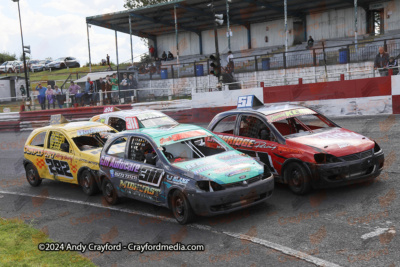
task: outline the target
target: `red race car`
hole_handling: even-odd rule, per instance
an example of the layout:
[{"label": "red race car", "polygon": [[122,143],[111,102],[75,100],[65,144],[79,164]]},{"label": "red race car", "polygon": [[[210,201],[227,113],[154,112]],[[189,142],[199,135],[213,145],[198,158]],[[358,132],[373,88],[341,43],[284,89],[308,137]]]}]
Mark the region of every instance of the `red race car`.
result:
[{"label": "red race car", "polygon": [[291,105],[265,105],[253,95],[239,97],[237,109],[220,113],[213,118],[208,128],[236,149],[259,159],[268,166],[275,175],[277,181],[288,184],[291,190],[297,194],[305,194],[312,188],[319,188],[340,186],[367,181],[375,178],[380,175],[384,165],[384,153],[377,143],[359,134],[341,127],[321,114],[309,108]]}]

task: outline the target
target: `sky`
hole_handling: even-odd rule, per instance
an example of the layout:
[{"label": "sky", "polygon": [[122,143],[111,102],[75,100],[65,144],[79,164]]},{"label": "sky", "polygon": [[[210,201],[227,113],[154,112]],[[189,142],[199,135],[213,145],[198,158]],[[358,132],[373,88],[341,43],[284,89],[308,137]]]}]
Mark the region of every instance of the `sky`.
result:
[{"label": "sky", "polygon": [[[89,60],[86,21],[86,17],[91,16],[115,12],[124,10],[124,0],[20,0],[21,17],[24,45],[31,45],[31,59],[44,59],[50,57],[54,59],[67,56],[76,57],[82,65],[86,64]],[[10,0],[0,0],[0,52],[7,52],[14,54],[19,58],[22,53],[21,37],[18,13],[18,4]],[[112,62],[116,62],[115,35],[114,31],[91,25],[89,29],[91,56],[92,63],[98,63],[109,54]],[[118,33],[119,62],[125,62],[130,60],[130,44],[129,35],[122,33]],[[148,50],[139,37],[133,36],[133,56],[148,52]]]}]

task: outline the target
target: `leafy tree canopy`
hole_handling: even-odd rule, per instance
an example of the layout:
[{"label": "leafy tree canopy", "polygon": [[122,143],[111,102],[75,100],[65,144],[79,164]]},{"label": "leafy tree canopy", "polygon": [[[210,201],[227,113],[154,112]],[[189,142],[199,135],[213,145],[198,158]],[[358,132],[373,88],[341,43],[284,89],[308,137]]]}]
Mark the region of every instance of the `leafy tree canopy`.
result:
[{"label": "leafy tree canopy", "polygon": [[2,52],[4,53],[0,53],[0,64],[1,64],[6,61],[12,61],[16,60],[16,56],[15,54],[11,54],[7,52]]}]

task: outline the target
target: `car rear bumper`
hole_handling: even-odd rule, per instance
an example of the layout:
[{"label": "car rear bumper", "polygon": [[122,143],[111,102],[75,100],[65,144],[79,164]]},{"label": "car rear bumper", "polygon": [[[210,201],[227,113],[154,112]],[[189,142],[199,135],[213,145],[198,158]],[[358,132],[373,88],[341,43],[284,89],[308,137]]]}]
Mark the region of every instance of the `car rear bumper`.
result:
[{"label": "car rear bumper", "polygon": [[320,164],[310,164],[310,168],[313,176],[313,185],[318,188],[323,188],[341,186],[364,182],[378,177],[382,171],[384,164],[384,154],[382,150],[370,156],[362,159],[338,163]]},{"label": "car rear bumper", "polygon": [[241,209],[255,205],[264,201],[270,197],[274,188],[274,178],[272,174],[269,177],[246,186],[238,186],[231,188],[227,188],[221,191],[207,192],[188,192],[187,195],[192,208],[196,214],[204,216],[210,216],[229,213]]}]

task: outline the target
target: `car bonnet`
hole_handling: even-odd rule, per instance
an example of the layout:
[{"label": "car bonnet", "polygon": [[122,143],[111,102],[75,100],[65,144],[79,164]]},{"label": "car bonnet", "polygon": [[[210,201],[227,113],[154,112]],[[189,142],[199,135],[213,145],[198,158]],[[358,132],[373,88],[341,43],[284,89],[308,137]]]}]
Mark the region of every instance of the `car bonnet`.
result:
[{"label": "car bonnet", "polygon": [[263,166],[254,159],[247,155],[235,150],[199,159],[184,162],[174,163],[172,165],[201,176],[221,184],[226,184],[233,183],[245,180],[261,174],[264,172]]}]

